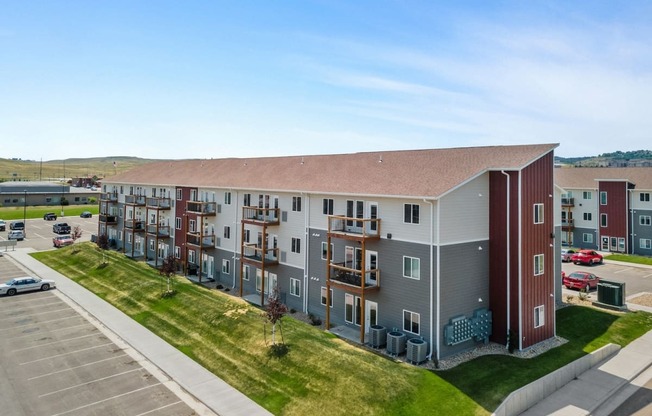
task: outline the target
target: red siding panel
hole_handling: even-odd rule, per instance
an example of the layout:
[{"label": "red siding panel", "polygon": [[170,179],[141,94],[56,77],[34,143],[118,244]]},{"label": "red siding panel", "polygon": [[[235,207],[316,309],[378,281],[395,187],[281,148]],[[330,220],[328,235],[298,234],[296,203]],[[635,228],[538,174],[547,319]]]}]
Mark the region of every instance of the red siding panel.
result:
[{"label": "red siding panel", "polygon": [[[627,252],[628,236],[628,213],[629,209],[628,196],[628,181],[599,181],[599,193],[606,192],[607,196],[607,204],[602,206],[599,194],[599,217],[598,221],[599,227],[599,233],[601,237],[614,237],[625,240],[625,252]],[[603,213],[607,215],[607,227],[601,227]]]}]

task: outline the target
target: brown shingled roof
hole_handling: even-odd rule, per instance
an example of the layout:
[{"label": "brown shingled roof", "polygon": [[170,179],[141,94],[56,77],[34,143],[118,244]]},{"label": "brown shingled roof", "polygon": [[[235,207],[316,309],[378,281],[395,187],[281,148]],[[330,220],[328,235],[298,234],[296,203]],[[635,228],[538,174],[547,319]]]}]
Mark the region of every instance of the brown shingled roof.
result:
[{"label": "brown shingled roof", "polygon": [[506,169],[510,170],[521,169],[542,156],[554,150],[556,144],[477,147],[441,149],[371,152],[343,154],[251,158],[201,159],[157,162],[136,167],[126,172],[104,179],[104,183],[118,183],[157,186],[174,186],[207,187],[296,192],[300,191],[339,194],[412,196],[417,197],[438,197],[457,186],[488,170]]},{"label": "brown shingled roof", "polygon": [[599,168],[577,167],[579,168],[557,168],[554,170],[555,184],[565,189],[597,189],[598,184],[597,180],[626,180],[636,185],[634,189],[641,190],[652,190],[652,168],[649,167]]}]

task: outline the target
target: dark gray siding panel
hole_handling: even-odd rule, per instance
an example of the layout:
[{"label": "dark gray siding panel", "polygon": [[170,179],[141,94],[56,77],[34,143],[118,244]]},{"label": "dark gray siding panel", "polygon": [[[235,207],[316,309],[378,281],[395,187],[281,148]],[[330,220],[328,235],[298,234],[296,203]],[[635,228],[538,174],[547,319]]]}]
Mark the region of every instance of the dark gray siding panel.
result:
[{"label": "dark gray siding panel", "polygon": [[634,231],[633,251],[635,254],[651,256],[652,254],[652,249],[647,249],[641,248],[640,239],[652,239],[652,226],[640,224],[640,216],[652,216],[652,211],[646,210],[637,209],[634,214],[633,223],[632,227]]},{"label": "dark gray siding panel", "polygon": [[[596,230],[591,228],[575,228],[573,231],[573,247],[585,249],[599,249],[598,244],[598,239]],[[584,243],[584,234],[589,234],[593,235],[593,243]]]},{"label": "dark gray siding panel", "polygon": [[446,346],[443,337],[444,325],[448,324],[450,319],[461,315],[470,318],[475,310],[482,307],[490,309],[489,288],[489,241],[482,241],[441,247],[440,253],[441,257],[440,287],[441,293],[440,326],[441,347],[440,352],[440,358],[474,347],[477,343],[473,341],[466,341],[454,346]]}]

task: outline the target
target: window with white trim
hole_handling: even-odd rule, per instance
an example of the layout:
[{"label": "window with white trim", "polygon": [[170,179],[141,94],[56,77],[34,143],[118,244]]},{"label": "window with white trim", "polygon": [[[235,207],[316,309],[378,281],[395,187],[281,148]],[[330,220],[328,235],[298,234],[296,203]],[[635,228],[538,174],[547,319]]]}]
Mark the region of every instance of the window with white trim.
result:
[{"label": "window with white trim", "polygon": [[640,241],[640,248],[643,249],[652,249],[652,241],[651,239],[647,239],[641,238]]},{"label": "window with white trim", "polygon": [[292,198],[292,211],[295,212],[301,212],[301,197],[295,197],[297,196],[293,197]]},{"label": "window with white trim", "polygon": [[420,210],[420,206],[417,204],[404,204],[404,223],[413,224],[419,224],[420,219],[419,218]]},{"label": "window with white trim", "polygon": [[420,314],[406,310],[403,310],[403,330],[414,334],[419,335],[420,333]]},{"label": "window with white trim", "polygon": [[591,233],[583,233],[583,242],[586,243],[593,243],[593,234]]},{"label": "window with white trim", "polygon": [[176,217],[175,220],[175,227],[177,230],[181,230],[182,223],[182,219],[180,217]]},{"label": "window with white trim", "polygon": [[225,274],[230,274],[230,261],[226,259],[223,259],[222,262],[222,273]]},{"label": "window with white trim", "polygon": [[592,221],[592,213],[585,213],[587,212],[583,213],[583,219],[586,221]]},{"label": "window with white trim", "polygon": [[538,203],[534,205],[534,224],[543,224],[544,222],[544,204]]},{"label": "window with white trim", "polygon": [[607,205],[607,192],[605,191],[601,191],[600,194],[600,205]]},{"label": "window with white trim", "polygon": [[650,193],[640,193],[640,201],[643,202],[650,202]]},{"label": "window with white trim", "polygon": [[[328,250],[328,243],[326,242],[322,242],[321,245],[321,259],[323,260],[327,260]],[[334,246],[332,242],[330,245],[330,260],[332,260],[333,256]]]},{"label": "window with white trim", "polygon": [[154,239],[150,239],[148,244],[149,248],[150,251],[154,251],[154,245],[155,241]]},{"label": "window with white trim", "polygon": [[652,217],[648,215],[641,215],[639,218],[639,223],[640,225],[649,226],[652,224]]},{"label": "window with white trim", "polygon": [[194,219],[190,219],[189,222],[189,229],[188,231],[192,233],[196,232],[196,221]]},{"label": "window with white trim", "polygon": [[349,294],[345,294],[345,321],[349,323],[353,323],[353,318],[354,320],[353,313],[354,303],[354,299],[353,295]]},{"label": "window with white trim", "polygon": [[243,196],[243,206],[247,207],[251,206],[251,194],[249,193],[245,193]]},{"label": "window with white trim", "polygon": [[407,256],[403,256],[403,277],[419,280],[420,278],[420,260],[421,259]]},{"label": "window with white trim", "polygon": [[300,282],[299,280],[294,278],[290,278],[290,294],[294,296],[299,297],[300,295]]},{"label": "window with white trim", "polygon": [[301,240],[302,239],[293,237],[291,241],[291,252],[296,253],[300,253],[301,251]]},{"label": "window with white trim", "polygon": [[[321,287],[321,304],[325,306],[327,302],[327,288],[325,287]],[[332,309],[333,305],[333,289],[330,289],[330,303],[329,305]]]},{"label": "window with white trim", "polygon": [[590,191],[583,191],[583,199],[586,200],[591,200],[592,198],[592,192]]},{"label": "window with white trim", "polygon": [[224,226],[223,235],[225,239],[230,239],[230,226]]},{"label": "window with white trim", "polygon": [[544,274],[544,254],[538,254],[534,256],[534,274],[535,276]]},{"label": "window with white trim", "polygon": [[175,246],[174,249],[174,257],[177,259],[181,259],[181,251],[179,246]]},{"label": "window with white trim", "polygon": [[196,259],[196,254],[194,250],[190,250],[189,252],[188,250],[188,262],[194,264],[196,264],[195,257]]},{"label": "window with white trim", "polygon": [[534,308],[534,327],[537,328],[544,326],[545,322],[545,305],[541,305]]},{"label": "window with white trim", "polygon": [[176,189],[176,199],[178,200],[182,200],[182,189]]},{"label": "window with white trim", "polygon": [[232,195],[230,191],[226,191],[224,195],[224,204],[227,205],[231,205],[231,199]]},{"label": "window with white trim", "polygon": [[606,213],[602,213],[601,215],[600,213],[600,226],[603,227],[607,227],[607,215]]},{"label": "window with white trim", "polygon": [[323,214],[326,215],[333,215],[334,199],[324,198],[323,201]]}]

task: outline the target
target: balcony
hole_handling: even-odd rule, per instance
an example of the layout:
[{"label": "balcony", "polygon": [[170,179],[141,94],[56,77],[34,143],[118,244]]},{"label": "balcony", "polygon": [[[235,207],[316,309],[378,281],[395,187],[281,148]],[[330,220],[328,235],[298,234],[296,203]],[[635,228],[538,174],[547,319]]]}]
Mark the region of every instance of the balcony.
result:
[{"label": "balcony", "polygon": [[[345,263],[330,263],[331,270],[330,281],[331,285],[345,290],[360,293],[363,291],[374,290],[378,290],[380,287],[380,270],[376,269],[368,270],[363,273],[362,271],[346,266]],[[362,280],[364,274],[364,288],[362,285]]]},{"label": "balcony", "polygon": [[279,248],[266,248],[264,254],[262,247],[256,244],[252,243],[247,243],[243,245],[244,251],[242,257],[243,262],[270,265],[274,265],[278,263]]},{"label": "balcony", "polygon": [[189,213],[193,213],[198,215],[209,216],[215,216],[217,211],[217,203],[215,202],[186,201],[186,211]]},{"label": "balcony", "polygon": [[100,196],[100,201],[105,202],[117,203],[118,201],[118,197],[117,193],[113,192],[109,192],[105,193],[101,193]]},{"label": "balcony", "polygon": [[243,207],[243,211],[242,222],[255,225],[278,225],[279,223],[280,208],[270,208],[248,207]]},{"label": "balcony", "polygon": [[145,206],[146,202],[146,197],[143,195],[125,195],[125,204],[139,206]]},{"label": "balcony", "polygon": [[99,217],[99,222],[108,225],[117,225],[118,221],[118,217],[114,215],[100,214]]},{"label": "balcony", "polygon": [[215,246],[215,235],[202,235],[195,233],[187,233],[187,244],[198,247],[203,248],[209,248]]},{"label": "balcony", "polygon": [[129,219],[124,221],[124,228],[135,232],[144,231],[145,229],[145,225],[144,221],[140,220],[135,220]]},{"label": "balcony", "polygon": [[170,198],[148,197],[150,198],[146,198],[146,204],[147,208],[152,209],[167,210],[171,208],[171,200]]},{"label": "balcony", "polygon": [[342,216],[329,216],[328,221],[328,233],[331,237],[342,238],[351,240],[374,239],[380,239],[380,219],[376,218],[357,218]]},{"label": "balcony", "polygon": [[561,225],[562,226],[562,230],[567,230],[565,231],[572,230],[574,227],[574,221],[573,219],[567,220],[569,219],[563,219]]},{"label": "balcony", "polygon": [[161,238],[166,238],[170,237],[170,226],[161,225],[155,224],[148,224],[147,227],[147,233],[148,235],[152,235]]},{"label": "balcony", "polygon": [[574,198],[572,197],[563,197],[562,196],[561,201],[562,206],[567,207],[574,207]]}]

